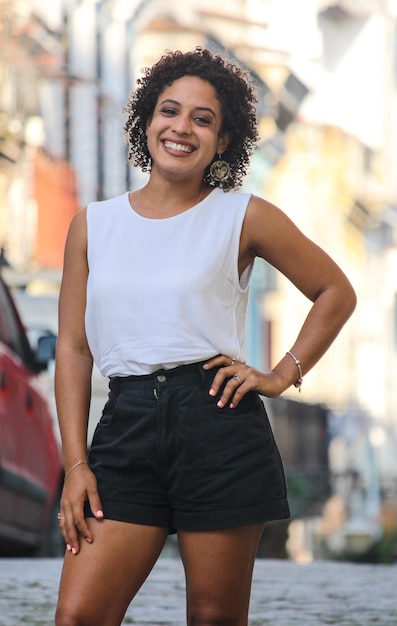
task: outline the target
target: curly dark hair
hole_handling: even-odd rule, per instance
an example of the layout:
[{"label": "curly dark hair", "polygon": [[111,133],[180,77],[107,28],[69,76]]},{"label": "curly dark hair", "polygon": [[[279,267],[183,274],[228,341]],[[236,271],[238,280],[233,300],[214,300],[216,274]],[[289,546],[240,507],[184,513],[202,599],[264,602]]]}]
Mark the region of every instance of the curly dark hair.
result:
[{"label": "curly dark hair", "polygon": [[183,53],[179,51],[167,51],[153,67],[143,69],[143,77],[137,80],[138,87],[131,95],[125,108],[128,118],[124,127],[128,140],[128,159],[144,171],[150,171],[152,160],[147,146],[146,133],[146,122],[153,113],[159,96],[165,88],[176,80],[185,76],[195,76],[207,81],[214,87],[222,107],[223,121],[220,133],[231,132],[231,140],[223,156],[224,160],[228,162],[230,169],[230,176],[225,182],[214,181],[209,175],[210,164],[205,172],[204,181],[213,186],[221,186],[225,191],[239,188],[248,169],[251,154],[256,147],[255,143],[258,138],[256,109],[254,105],[257,100],[249,75],[238,66],[200,47],[196,47],[194,51]]}]

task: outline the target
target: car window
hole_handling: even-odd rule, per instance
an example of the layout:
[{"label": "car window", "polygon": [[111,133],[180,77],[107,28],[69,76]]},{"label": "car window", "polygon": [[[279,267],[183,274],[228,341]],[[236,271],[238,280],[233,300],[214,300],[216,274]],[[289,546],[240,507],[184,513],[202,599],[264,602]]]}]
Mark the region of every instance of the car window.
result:
[{"label": "car window", "polygon": [[22,361],[27,365],[31,367],[33,366],[34,359],[31,351],[29,347],[28,340],[16,314],[11,299],[4,284],[0,279],[0,307],[2,315],[2,321],[4,325],[5,334],[4,336],[0,325],[0,340],[7,345],[13,352],[17,354]]}]

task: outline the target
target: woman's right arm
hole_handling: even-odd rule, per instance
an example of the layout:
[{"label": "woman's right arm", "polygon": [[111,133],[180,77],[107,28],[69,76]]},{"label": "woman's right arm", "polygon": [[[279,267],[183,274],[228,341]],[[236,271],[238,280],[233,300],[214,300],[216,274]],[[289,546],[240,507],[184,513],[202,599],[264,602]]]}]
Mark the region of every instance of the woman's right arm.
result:
[{"label": "woman's right arm", "polygon": [[[88,345],[85,330],[85,319],[86,290],[88,274],[86,209],[76,214],[71,223],[65,247],[64,266],[59,302],[59,325],[56,358],[55,381],[55,394],[62,444],[65,474],[81,460],[86,460],[87,450],[87,433],[89,409],[91,396],[91,381],[93,361]],[[85,521],[83,511],[84,501],[88,499],[94,514],[98,519],[103,518],[101,503],[98,495],[95,478],[85,462],[76,466],[65,479],[60,508],[60,525],[68,549],[77,554],[79,550],[79,534],[91,543],[93,539]]]}]

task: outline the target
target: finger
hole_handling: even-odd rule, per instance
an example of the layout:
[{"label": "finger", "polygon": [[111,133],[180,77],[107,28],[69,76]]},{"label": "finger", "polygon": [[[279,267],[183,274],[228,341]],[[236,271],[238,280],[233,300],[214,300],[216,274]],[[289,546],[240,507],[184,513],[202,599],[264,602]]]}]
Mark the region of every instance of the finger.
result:
[{"label": "finger", "polygon": [[225,355],[220,355],[208,360],[203,366],[204,369],[211,369],[215,367],[219,367],[221,366],[223,367],[232,365],[236,363],[237,362],[235,358]]},{"label": "finger", "polygon": [[66,520],[68,543],[73,554],[77,554],[80,550],[80,539],[82,538],[89,543],[93,543],[93,537],[85,518],[83,504],[77,508],[74,509],[73,513],[70,517],[70,525],[67,515]]},{"label": "finger", "polygon": [[79,553],[80,547],[80,540],[82,536],[88,543],[92,543],[93,538],[85,520],[84,513],[84,498],[80,498],[75,504],[71,503],[63,506],[63,514],[60,515],[60,527],[68,550],[75,554]]},{"label": "finger", "polygon": [[[89,543],[93,542],[92,532],[88,526],[84,514],[84,507],[83,504],[74,512],[73,519],[75,532],[71,540],[72,553],[78,553],[80,546],[76,544],[76,536],[81,536]],[[104,515],[99,495],[96,489],[87,490],[87,495],[90,507],[93,514],[96,519],[100,520],[104,518]]]},{"label": "finger", "polygon": [[[223,408],[228,402],[232,402],[230,406],[235,406],[237,405],[239,401],[237,397],[237,404],[236,404],[234,399],[236,394],[237,390],[241,388],[242,382],[238,375],[236,374],[228,381],[224,388],[221,396],[217,403],[218,408]],[[240,399],[242,397],[240,394]]]},{"label": "finger", "polygon": [[215,375],[213,380],[209,391],[209,395],[216,396],[224,383],[226,379],[230,378],[234,373],[234,371],[228,367],[221,367]]},{"label": "finger", "polygon": [[[78,535],[84,538],[88,543],[92,543],[93,539],[91,532],[89,529],[84,516],[83,513],[73,522],[75,523],[75,527],[78,531]],[[72,553],[73,551],[73,543],[72,545]]]},{"label": "finger", "polygon": [[103,519],[104,515],[100,498],[98,493],[96,490],[92,490],[94,491],[88,492],[88,498],[91,510],[93,514],[96,519]]},{"label": "finger", "polygon": [[62,534],[66,544],[67,550],[72,552],[73,554],[77,554],[80,548],[78,532],[75,524],[72,511],[71,510],[68,512],[66,512],[64,518],[60,522]]},{"label": "finger", "polygon": [[68,536],[66,524],[66,510],[67,510],[65,506],[61,506],[58,515],[58,522],[61,533],[66,544],[68,549],[70,549],[70,545],[68,545]]},{"label": "finger", "polygon": [[245,385],[241,384],[236,389],[229,405],[229,409],[230,407],[232,409],[237,407],[239,403],[242,399],[249,389]]},{"label": "finger", "polygon": [[65,519],[66,519],[63,511],[58,512],[58,524],[63,538],[68,549],[69,549],[69,547],[67,541],[65,526]]}]

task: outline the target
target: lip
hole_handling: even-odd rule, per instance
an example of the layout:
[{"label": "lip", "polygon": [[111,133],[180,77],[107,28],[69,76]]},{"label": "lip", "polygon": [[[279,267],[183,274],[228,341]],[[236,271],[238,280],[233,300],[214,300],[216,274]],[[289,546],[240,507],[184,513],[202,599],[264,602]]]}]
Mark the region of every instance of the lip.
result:
[{"label": "lip", "polygon": [[193,153],[196,148],[189,143],[181,141],[176,141],[172,139],[162,139],[162,143],[165,149],[173,154],[182,155],[189,155]]}]

